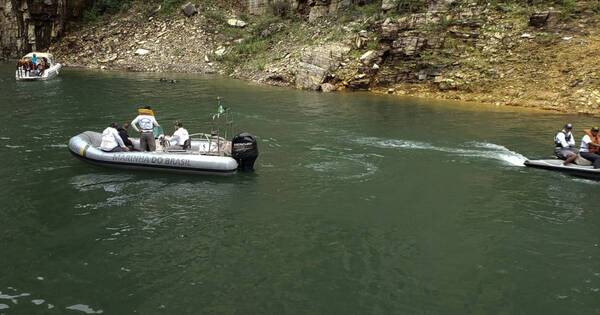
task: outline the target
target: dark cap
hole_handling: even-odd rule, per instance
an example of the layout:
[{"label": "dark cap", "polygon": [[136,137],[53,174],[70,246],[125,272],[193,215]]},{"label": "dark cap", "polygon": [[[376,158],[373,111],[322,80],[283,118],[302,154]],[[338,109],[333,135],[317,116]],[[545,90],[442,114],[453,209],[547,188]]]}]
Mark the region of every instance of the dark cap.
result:
[{"label": "dark cap", "polygon": [[599,127],[595,126],[591,128],[591,131],[594,132],[598,132],[600,130]]},{"label": "dark cap", "polygon": [[573,127],[571,123],[567,123],[564,127],[566,129],[572,129]]}]

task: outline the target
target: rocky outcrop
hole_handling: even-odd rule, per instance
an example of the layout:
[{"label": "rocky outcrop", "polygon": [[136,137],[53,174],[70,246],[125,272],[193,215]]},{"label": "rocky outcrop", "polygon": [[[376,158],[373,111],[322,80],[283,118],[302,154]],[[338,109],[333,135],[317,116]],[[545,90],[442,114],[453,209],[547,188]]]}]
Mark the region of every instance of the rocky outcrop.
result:
[{"label": "rocky outcrop", "polygon": [[189,17],[193,15],[198,13],[198,11],[195,6],[195,5],[190,2],[189,2],[185,4],[180,8],[185,16]]},{"label": "rocky outcrop", "polygon": [[321,90],[321,84],[324,83],[328,75],[339,66],[340,60],[344,55],[350,51],[349,47],[341,45],[332,45],[328,46],[321,46],[311,49],[303,54],[296,73],[296,87],[304,89],[317,90]]}]

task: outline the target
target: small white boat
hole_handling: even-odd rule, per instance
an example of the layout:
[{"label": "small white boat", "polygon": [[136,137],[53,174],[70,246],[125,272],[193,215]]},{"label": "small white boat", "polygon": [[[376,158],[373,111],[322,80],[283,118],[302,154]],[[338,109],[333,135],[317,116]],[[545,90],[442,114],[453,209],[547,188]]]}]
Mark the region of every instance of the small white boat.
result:
[{"label": "small white boat", "polygon": [[[30,81],[47,80],[56,77],[62,67],[61,63],[56,63],[52,54],[49,53],[33,52],[26,55],[18,61],[15,76],[16,80],[23,81]],[[37,61],[35,65],[33,65],[32,60],[34,54],[36,55]]]},{"label": "small white boat", "polygon": [[[106,152],[99,149],[102,139],[102,133],[87,131],[71,138],[68,145],[70,152],[76,157],[90,163],[103,166],[137,170],[156,170],[181,173],[230,175],[235,173],[237,169],[246,170],[252,170],[255,161],[258,156],[258,149],[255,136],[245,133],[238,134],[230,141],[218,136],[202,134],[200,138],[191,138],[189,149],[184,149],[180,146],[170,146],[166,143],[157,140],[157,151],[149,152],[132,151],[126,152]],[[138,151],[140,147],[139,139],[129,138]]]}]

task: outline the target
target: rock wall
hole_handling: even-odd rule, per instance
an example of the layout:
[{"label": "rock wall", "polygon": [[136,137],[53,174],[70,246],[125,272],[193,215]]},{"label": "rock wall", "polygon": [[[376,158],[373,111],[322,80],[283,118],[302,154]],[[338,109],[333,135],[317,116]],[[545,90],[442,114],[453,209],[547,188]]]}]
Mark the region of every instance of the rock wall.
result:
[{"label": "rock wall", "polygon": [[91,0],[76,0],[69,3],[69,7],[67,7],[67,0],[0,0],[0,59],[17,58],[26,53],[32,51],[42,51],[47,50],[51,43],[63,33],[65,22],[69,17],[75,17],[81,14],[82,9]]},{"label": "rock wall", "polygon": [[249,13],[257,15],[263,14],[267,12],[273,4],[280,2],[287,3],[290,10],[291,10],[299,14],[307,14],[309,18],[309,21],[313,21],[321,17],[338,12],[339,10],[350,7],[354,5],[362,5],[373,2],[375,0],[247,0],[247,8]]}]

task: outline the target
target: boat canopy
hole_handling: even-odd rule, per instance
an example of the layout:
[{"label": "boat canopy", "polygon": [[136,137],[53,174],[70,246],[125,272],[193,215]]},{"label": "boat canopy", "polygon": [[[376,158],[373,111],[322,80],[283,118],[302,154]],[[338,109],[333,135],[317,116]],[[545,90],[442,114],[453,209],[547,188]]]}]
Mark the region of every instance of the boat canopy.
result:
[{"label": "boat canopy", "polygon": [[34,53],[38,58],[46,58],[52,61],[54,60],[53,55],[49,53],[37,52],[31,52],[24,56],[23,58],[32,58]]}]

